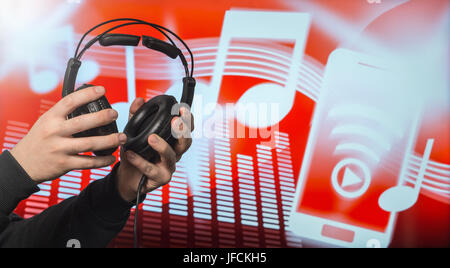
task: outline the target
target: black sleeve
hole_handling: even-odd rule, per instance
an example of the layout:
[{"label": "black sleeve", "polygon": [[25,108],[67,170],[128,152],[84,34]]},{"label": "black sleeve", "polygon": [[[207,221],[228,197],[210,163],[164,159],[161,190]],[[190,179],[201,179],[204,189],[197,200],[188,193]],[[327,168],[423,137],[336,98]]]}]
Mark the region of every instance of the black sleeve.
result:
[{"label": "black sleeve", "polygon": [[4,151],[0,156],[0,233],[4,230],[9,223],[9,216],[20,202],[39,190],[36,183],[30,178],[26,172],[8,151]]},{"label": "black sleeve", "polygon": [[[26,220],[10,222],[0,235],[0,247],[64,247],[72,245],[79,245],[83,247],[106,247],[115,236],[121,231],[127,220],[133,203],[124,201],[118,192],[116,182],[116,172],[119,165],[118,163],[109,175],[103,179],[93,182],[76,197],[69,198],[58,204],[47,209],[40,214]],[[23,188],[15,190],[14,195],[9,194],[9,199],[14,201],[4,201],[1,197],[0,209],[3,214],[6,207],[11,211],[18,204],[13,202],[27,197],[32,191]],[[9,174],[14,175],[13,179],[0,176],[0,185],[5,184],[8,189],[15,189],[18,178],[17,174]],[[0,164],[0,173],[3,173],[4,164]],[[1,186],[0,196],[4,194]],[[9,206],[4,206],[1,202],[5,202]],[[8,183],[14,182],[14,185]]]}]

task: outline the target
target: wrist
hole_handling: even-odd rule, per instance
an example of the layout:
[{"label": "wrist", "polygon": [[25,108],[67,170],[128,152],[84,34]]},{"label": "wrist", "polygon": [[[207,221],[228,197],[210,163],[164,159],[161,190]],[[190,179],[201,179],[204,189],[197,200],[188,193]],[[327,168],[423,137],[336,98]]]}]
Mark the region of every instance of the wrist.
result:
[{"label": "wrist", "polygon": [[10,152],[13,157],[20,166],[23,169],[30,179],[37,183],[41,183],[41,182],[38,177],[34,174],[33,170],[27,165],[25,156],[16,148],[18,147],[14,147]]},{"label": "wrist", "polygon": [[126,169],[125,165],[121,164],[118,168],[117,173],[117,189],[122,199],[128,202],[131,202],[135,200],[137,195],[137,191],[133,189],[132,184],[132,178],[129,173]]}]

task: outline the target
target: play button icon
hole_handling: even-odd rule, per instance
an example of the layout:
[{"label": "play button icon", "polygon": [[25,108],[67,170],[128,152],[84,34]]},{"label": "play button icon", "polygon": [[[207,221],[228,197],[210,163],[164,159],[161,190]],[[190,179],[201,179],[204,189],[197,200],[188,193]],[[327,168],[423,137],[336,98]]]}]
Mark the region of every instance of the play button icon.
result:
[{"label": "play button icon", "polygon": [[347,186],[351,186],[359,184],[364,181],[363,180],[353,172],[350,168],[346,167],[345,170],[343,177],[342,184],[341,182],[341,187],[346,188]]},{"label": "play button icon", "polygon": [[355,198],[360,196],[365,193],[369,186],[371,181],[371,176],[370,171],[366,164],[361,161],[357,159],[352,158],[348,158],[341,161],[334,167],[331,178],[333,186],[337,193],[344,197],[349,198]]}]

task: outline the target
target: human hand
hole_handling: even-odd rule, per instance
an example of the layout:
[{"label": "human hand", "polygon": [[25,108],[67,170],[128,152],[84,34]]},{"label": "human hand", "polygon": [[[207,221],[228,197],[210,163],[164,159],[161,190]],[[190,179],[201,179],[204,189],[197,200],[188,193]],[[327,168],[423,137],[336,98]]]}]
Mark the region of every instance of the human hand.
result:
[{"label": "human hand", "polygon": [[57,178],[71,170],[78,169],[87,169],[98,168],[108,166],[115,162],[115,156],[95,156],[79,155],[79,153],[101,150],[116,147],[126,142],[126,135],[122,133],[116,133],[105,136],[74,138],[71,134],[106,125],[116,120],[118,115],[116,111],[112,109],[108,109],[93,113],[83,115],[67,120],[67,116],[78,107],[98,99],[105,94],[105,88],[96,86],[77,91],[65,97],[39,118],[28,133],[10,152],[33,180],[39,183]]},{"label": "human hand", "polygon": [[[160,155],[161,161],[157,163],[151,163],[147,161],[139,155],[129,150],[125,152],[121,148],[121,163],[117,171],[118,181],[118,189],[121,196],[124,200],[130,202],[136,199],[138,186],[141,179],[142,175],[146,175],[147,181],[143,188],[143,193],[147,193],[164,185],[169,183],[176,168],[176,164],[184,153],[188,150],[192,143],[191,132],[194,128],[192,115],[188,109],[182,107],[180,110],[180,117],[173,118],[171,124],[173,133],[176,134],[177,142],[173,148],[162,138],[155,134],[150,135],[148,141],[149,145]],[[131,104],[129,118],[131,118],[134,114],[145,102],[144,98],[138,98]]]}]

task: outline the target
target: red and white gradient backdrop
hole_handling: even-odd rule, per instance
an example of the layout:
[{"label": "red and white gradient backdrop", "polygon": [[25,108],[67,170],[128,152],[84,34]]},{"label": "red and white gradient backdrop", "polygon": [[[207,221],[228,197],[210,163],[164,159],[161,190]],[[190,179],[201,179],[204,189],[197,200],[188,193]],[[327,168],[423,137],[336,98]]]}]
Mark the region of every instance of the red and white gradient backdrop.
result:
[{"label": "red and white gradient backdrop", "polygon": [[[318,245],[309,239],[304,240],[291,231],[303,226],[288,226],[303,158],[310,134],[313,113],[320,96],[329,55],[338,48],[376,55],[388,55],[411,67],[403,74],[419,89],[404,95],[400,102],[420,98],[424,107],[415,133],[414,150],[406,155],[405,184],[415,186],[427,140],[435,139],[418,199],[413,207],[398,214],[392,233],[391,247],[449,246],[450,178],[450,109],[448,52],[449,2],[445,0],[385,0],[305,1],[301,0],[217,1],[65,0],[16,1],[8,0],[0,3],[0,148],[8,151],[26,134],[38,117],[60,99],[62,78],[67,60],[74,54],[74,47],[83,33],[95,24],[118,17],[133,17],[164,25],[180,35],[192,49],[196,60],[197,106],[193,106],[197,122],[212,122],[211,107],[223,107],[243,101],[261,103],[279,103],[282,117],[271,130],[273,143],[261,136],[241,138],[236,137],[237,128],[251,133],[256,125],[233,116],[223,116],[227,120],[218,120],[211,126],[198,125],[193,147],[180,163],[171,183],[149,194],[142,207],[143,212],[140,221],[140,245],[147,247],[296,247]],[[161,55],[143,48],[126,49],[122,47],[104,48],[96,45],[86,53],[78,81],[106,86],[108,100],[124,115],[134,97],[150,98],[168,91],[177,93],[183,72],[178,62],[173,63]],[[91,182],[106,175],[110,169],[73,171],[57,180],[40,185],[41,191],[20,204],[15,212],[27,218],[79,192]],[[265,21],[246,19],[250,27],[239,27],[224,18],[227,11],[251,16],[262,13],[281,18],[272,24],[285,26],[277,29]],[[113,248],[132,246],[132,215],[124,230],[112,243]],[[126,28],[120,32],[160,35],[149,29],[140,26]],[[282,25],[284,14],[276,12],[294,12],[304,19]],[[307,194],[318,203],[328,196],[315,195],[312,187]],[[209,127],[216,135],[201,135]],[[254,34],[256,38],[246,38],[245,29]],[[222,43],[225,34],[232,39]],[[351,80],[357,81],[363,77],[355,76]],[[216,64],[221,54],[224,60]]]}]

